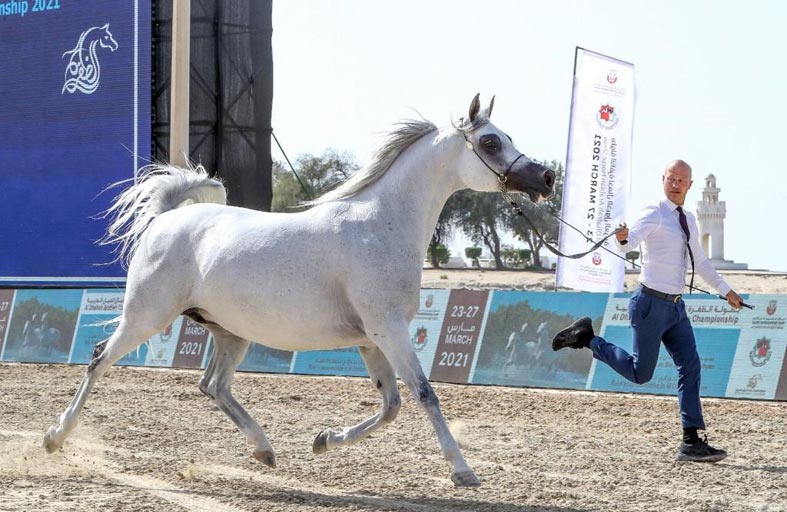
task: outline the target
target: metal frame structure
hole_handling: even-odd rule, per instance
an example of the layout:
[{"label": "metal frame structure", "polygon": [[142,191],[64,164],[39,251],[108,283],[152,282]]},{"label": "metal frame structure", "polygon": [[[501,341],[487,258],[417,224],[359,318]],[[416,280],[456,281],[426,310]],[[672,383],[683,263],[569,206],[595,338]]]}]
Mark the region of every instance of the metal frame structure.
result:
[{"label": "metal frame structure", "polygon": [[[185,163],[185,157],[174,155],[188,143],[188,158],[205,166],[210,172],[223,178],[228,189],[230,204],[269,211],[272,196],[271,117],[273,91],[272,36],[272,0],[157,0],[153,6],[153,155],[155,160]],[[177,46],[184,44],[183,37],[173,45],[173,28],[178,31],[177,16],[172,16],[187,8],[182,4],[190,4],[190,37],[186,37],[186,45],[190,44],[190,50]],[[172,78],[171,55],[179,59],[184,55],[190,55],[188,86]],[[182,131],[188,126],[188,135],[185,141],[178,142],[173,127],[180,123]],[[188,113],[180,112],[177,104],[183,105],[182,96],[188,87]],[[182,116],[188,117],[185,125]]]}]

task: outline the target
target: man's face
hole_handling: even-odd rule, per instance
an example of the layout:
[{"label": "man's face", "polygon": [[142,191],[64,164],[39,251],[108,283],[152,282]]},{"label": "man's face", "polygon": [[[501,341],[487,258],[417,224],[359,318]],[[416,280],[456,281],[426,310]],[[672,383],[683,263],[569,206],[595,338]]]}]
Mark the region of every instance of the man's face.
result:
[{"label": "man's face", "polygon": [[690,170],[687,167],[680,165],[668,168],[663,175],[663,186],[666,197],[676,204],[681,206],[684,204],[687,193],[693,183]]}]

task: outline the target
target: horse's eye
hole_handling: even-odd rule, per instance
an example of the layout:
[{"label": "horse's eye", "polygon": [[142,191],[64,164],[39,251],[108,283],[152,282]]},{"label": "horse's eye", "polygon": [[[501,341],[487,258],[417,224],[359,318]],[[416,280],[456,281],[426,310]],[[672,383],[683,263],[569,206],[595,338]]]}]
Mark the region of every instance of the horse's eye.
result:
[{"label": "horse's eye", "polygon": [[496,151],[499,147],[499,139],[495,136],[490,136],[481,138],[481,143],[484,149],[491,151]]}]

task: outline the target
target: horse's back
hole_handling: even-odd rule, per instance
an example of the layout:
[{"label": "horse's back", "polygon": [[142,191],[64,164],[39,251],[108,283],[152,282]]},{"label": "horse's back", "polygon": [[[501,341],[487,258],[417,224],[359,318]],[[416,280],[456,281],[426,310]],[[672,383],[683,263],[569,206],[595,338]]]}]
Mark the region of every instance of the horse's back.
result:
[{"label": "horse's back", "polygon": [[365,338],[360,318],[347,290],[350,268],[335,250],[341,245],[339,233],[309,215],[270,213],[212,204],[195,204],[162,214],[151,226],[135,256],[129,274],[130,282],[133,269],[139,287],[142,280],[160,287],[165,283],[183,310],[195,308],[204,313],[204,317],[239,335],[279,348],[291,348],[294,343],[319,337],[332,346],[357,344]]}]

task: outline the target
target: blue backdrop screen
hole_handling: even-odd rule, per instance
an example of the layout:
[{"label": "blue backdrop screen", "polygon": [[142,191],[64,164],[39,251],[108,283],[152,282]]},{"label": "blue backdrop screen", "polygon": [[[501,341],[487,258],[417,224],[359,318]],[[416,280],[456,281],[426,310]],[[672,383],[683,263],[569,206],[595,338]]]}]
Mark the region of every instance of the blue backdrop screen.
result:
[{"label": "blue backdrop screen", "polygon": [[107,221],[94,218],[108,207],[117,190],[101,193],[108,184],[133,177],[136,169],[145,164],[151,149],[151,0],[0,0],[0,46],[4,54],[0,83],[0,285],[32,283],[89,283],[116,282],[125,276],[119,264],[105,265],[114,258],[107,248],[94,244],[103,234]]}]

